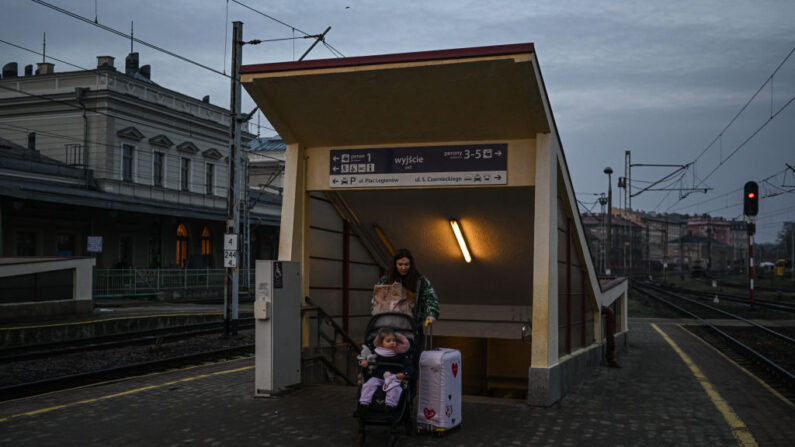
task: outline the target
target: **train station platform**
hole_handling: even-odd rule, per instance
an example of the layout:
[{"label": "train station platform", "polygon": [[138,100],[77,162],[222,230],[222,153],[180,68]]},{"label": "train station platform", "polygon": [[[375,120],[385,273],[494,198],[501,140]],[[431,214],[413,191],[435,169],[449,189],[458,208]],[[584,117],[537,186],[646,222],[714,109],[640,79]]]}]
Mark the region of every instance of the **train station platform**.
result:
[{"label": "train station platform", "polygon": [[[132,331],[153,329],[168,326],[223,320],[224,310],[223,304],[172,303],[154,300],[132,299],[107,299],[95,301],[92,312],[59,316],[43,315],[37,318],[19,322],[10,322],[0,323],[0,347],[67,340]],[[253,313],[253,305],[249,303],[241,303],[239,309],[239,317],[250,317]]]},{"label": "train station platform", "polygon": [[[523,401],[465,396],[463,406],[463,427],[442,437],[416,436],[401,439],[401,445],[436,446],[547,445],[635,446],[639,445],[748,446],[790,445],[795,436],[795,407],[681,327],[675,320],[633,319],[627,351],[619,358],[622,369],[598,367],[580,386],[551,407],[530,407]],[[357,425],[351,415],[355,406],[355,388],[319,385],[307,386],[276,398],[254,398],[254,359],[246,358],[0,403],[0,443],[19,446],[108,445],[207,445],[274,446],[313,445],[344,446],[358,444]],[[387,438],[386,430],[368,429],[368,445],[384,445]]]}]

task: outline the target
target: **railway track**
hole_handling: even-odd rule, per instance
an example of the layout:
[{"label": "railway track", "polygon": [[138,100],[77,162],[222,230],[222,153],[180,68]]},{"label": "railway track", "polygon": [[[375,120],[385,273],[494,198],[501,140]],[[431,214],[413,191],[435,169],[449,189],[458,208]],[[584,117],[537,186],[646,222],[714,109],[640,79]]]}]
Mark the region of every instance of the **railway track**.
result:
[{"label": "railway track", "polygon": [[[23,345],[0,348],[0,364],[48,357],[92,350],[119,348],[129,346],[163,343],[207,334],[218,333],[224,328],[224,321],[190,324],[156,329],[115,334],[31,345]],[[254,328],[254,319],[250,317],[238,319],[238,328],[244,330]]]},{"label": "railway track", "polygon": [[0,374],[0,383],[5,383],[0,389],[0,401],[2,401],[134,376],[250,354],[254,352],[253,335],[242,333],[254,326],[254,318],[239,319],[240,337],[222,340],[223,321],[194,324],[42,344],[0,349],[0,363],[7,372]]},{"label": "railway track", "polygon": [[[694,333],[700,336],[733,360],[758,376],[789,400],[795,403],[795,339],[781,330],[775,330],[743,317],[692,298],[653,285],[636,283],[633,288],[637,291],[651,298],[664,303],[683,314],[700,321],[700,326],[688,328]],[[742,322],[742,326],[717,326],[706,318],[727,318]]]},{"label": "railway track", "polygon": [[0,401],[15,399],[60,390],[114,380],[202,363],[254,353],[254,344],[249,344],[230,348],[201,352],[147,362],[143,362],[99,370],[24,383],[0,387]]},{"label": "railway track", "polygon": [[[749,305],[749,297],[701,290],[696,290],[676,287],[666,286],[665,289],[670,291],[693,295],[701,296],[707,298],[714,298],[716,295],[720,300]],[[768,300],[755,298],[754,302],[755,306],[761,307],[795,315],[795,305],[786,304],[779,301]]]}]

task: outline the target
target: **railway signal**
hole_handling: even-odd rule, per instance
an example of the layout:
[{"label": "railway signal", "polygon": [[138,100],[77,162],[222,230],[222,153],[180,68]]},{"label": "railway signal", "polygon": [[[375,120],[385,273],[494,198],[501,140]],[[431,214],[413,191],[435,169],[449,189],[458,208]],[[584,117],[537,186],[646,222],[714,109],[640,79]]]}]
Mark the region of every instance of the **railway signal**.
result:
[{"label": "railway signal", "polygon": [[747,225],[747,231],[749,243],[749,288],[750,308],[754,310],[754,259],[753,255],[755,226],[755,217],[758,213],[759,193],[758,183],[749,180],[744,187],[743,212],[746,217]]},{"label": "railway signal", "polygon": [[750,181],[745,184],[744,189],[744,215],[749,216],[756,216],[758,213],[758,206],[759,200],[758,185],[756,182]]}]

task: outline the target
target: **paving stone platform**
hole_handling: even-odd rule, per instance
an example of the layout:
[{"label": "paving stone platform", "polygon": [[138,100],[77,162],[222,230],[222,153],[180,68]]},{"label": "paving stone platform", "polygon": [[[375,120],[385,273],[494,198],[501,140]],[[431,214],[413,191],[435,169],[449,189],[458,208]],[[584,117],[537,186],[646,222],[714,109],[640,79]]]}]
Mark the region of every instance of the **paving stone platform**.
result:
[{"label": "paving stone platform", "polygon": [[[671,320],[632,320],[628,351],[619,358],[622,369],[599,368],[575,390],[551,408],[530,407],[521,401],[465,396],[463,404],[463,427],[442,437],[416,436],[402,438],[399,445],[436,446],[650,446],[727,446],[740,445],[725,417],[720,413],[690,369],[651,324],[655,323],[693,359],[760,445],[790,445],[795,436],[795,408],[774,395]],[[336,386],[309,386],[273,399],[253,397],[254,381],[253,358],[233,361],[158,374],[0,404],[0,444],[19,446],[125,446],[129,445],[168,446],[200,445],[205,446],[337,446],[358,445],[357,424],[351,415],[355,407],[355,388]],[[387,438],[384,427],[370,427],[367,445],[385,445]]]}]

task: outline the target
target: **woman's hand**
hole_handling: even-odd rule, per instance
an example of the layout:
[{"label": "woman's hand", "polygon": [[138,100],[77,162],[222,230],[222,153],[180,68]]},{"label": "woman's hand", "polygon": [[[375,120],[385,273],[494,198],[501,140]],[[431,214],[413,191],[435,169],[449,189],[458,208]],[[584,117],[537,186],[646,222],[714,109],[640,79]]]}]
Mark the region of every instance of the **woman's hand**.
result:
[{"label": "woman's hand", "polygon": [[428,326],[434,323],[436,320],[435,318],[431,316],[427,316],[425,322],[424,326]]},{"label": "woman's hand", "polygon": [[360,366],[363,368],[367,368],[368,367],[368,363],[367,360],[361,360],[360,362]]}]

